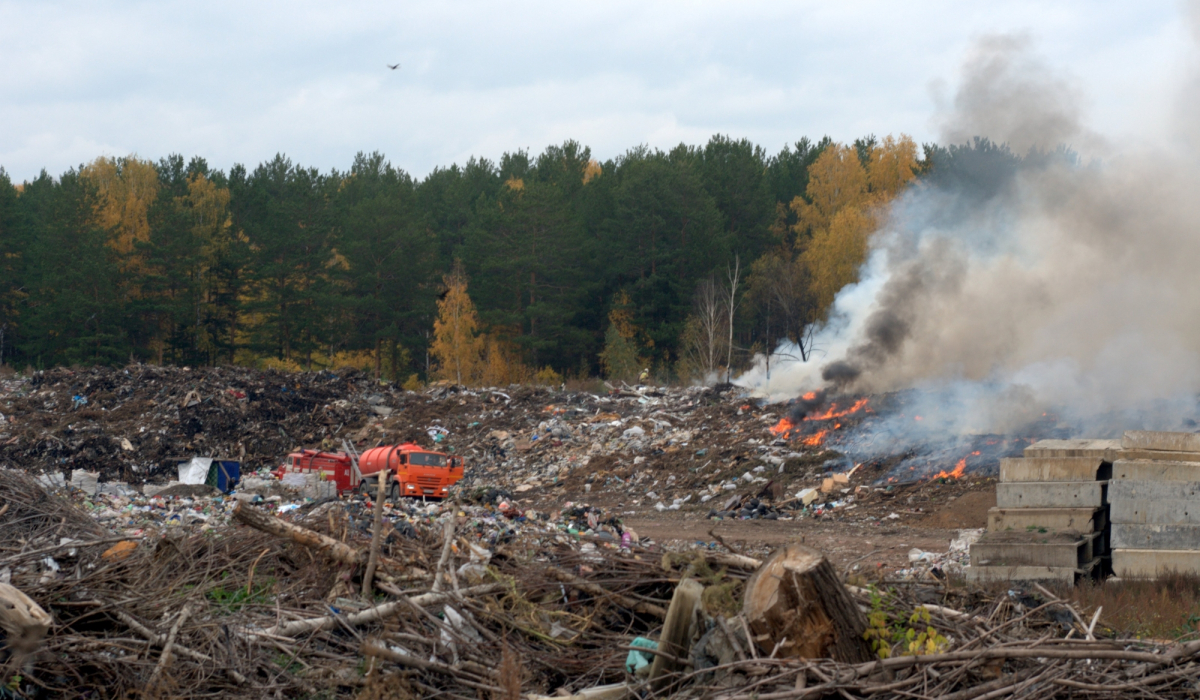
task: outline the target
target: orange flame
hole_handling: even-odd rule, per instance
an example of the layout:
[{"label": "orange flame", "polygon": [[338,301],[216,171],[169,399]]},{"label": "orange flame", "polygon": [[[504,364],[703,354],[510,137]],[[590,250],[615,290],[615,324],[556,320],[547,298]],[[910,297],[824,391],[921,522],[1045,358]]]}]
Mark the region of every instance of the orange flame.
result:
[{"label": "orange flame", "polygon": [[956,464],[954,470],[950,472],[942,471],[932,478],[949,478],[958,479],[964,475],[966,467],[966,458],[961,458]]},{"label": "orange flame", "polygon": [[[868,405],[869,398],[858,399],[849,409],[839,411],[837,404],[833,404],[823,413],[803,418],[802,421],[821,421],[839,418],[858,412]],[[797,426],[793,421],[785,417],[780,420],[777,424],[769,429],[774,435],[788,438],[790,434]],[[824,429],[803,438],[802,443],[807,446],[820,446],[823,442],[830,429]],[[810,392],[802,396],[804,400],[810,401],[816,398],[816,392]],[[836,423],[832,429],[841,429],[841,423]]]},{"label": "orange flame", "polygon": [[807,446],[817,446],[822,444],[829,430],[822,430],[818,432],[803,438],[802,443]]},{"label": "orange flame", "polygon": [[825,413],[808,417],[804,420],[826,420],[843,417],[857,412],[866,406],[869,402],[869,398],[862,398],[855,402],[851,408],[839,412],[837,409],[837,404],[833,404]]}]

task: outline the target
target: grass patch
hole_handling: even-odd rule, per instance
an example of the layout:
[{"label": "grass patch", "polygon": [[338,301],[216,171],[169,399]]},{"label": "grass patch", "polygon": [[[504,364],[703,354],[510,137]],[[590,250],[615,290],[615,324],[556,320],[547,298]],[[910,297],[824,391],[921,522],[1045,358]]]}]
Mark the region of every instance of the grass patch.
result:
[{"label": "grass patch", "polygon": [[1100,623],[1110,628],[1119,636],[1129,636],[1145,639],[1168,639],[1197,638],[1200,634],[1200,577],[1188,574],[1171,574],[1154,581],[1129,580],[1117,583],[1085,582],[1061,593],[1076,603],[1082,614],[1094,612],[1097,607],[1103,606]]},{"label": "grass patch", "polygon": [[220,609],[220,613],[227,615],[238,611],[248,605],[263,605],[271,603],[271,592],[276,581],[269,578],[253,586],[252,590],[247,590],[245,586],[240,586],[228,588],[223,585],[217,586],[207,591],[206,597]]}]

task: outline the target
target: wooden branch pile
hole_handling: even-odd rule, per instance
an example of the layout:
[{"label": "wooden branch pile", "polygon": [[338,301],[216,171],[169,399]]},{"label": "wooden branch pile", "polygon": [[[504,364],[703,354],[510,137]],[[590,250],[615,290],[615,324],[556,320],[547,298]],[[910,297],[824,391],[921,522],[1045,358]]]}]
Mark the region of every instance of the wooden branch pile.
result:
[{"label": "wooden branch pile", "polygon": [[[0,567],[12,580],[13,617],[0,608],[0,626],[18,631],[19,644],[5,643],[1,683],[13,697],[92,696],[251,697],[296,696],[502,698],[556,693],[591,700],[631,697],[749,698],[910,698],[1195,697],[1200,669],[1200,643],[1156,644],[1107,638],[1097,619],[1042,590],[998,595],[909,584],[882,585],[870,590],[842,587],[820,555],[788,546],[764,564],[748,557],[716,553],[586,552],[553,541],[519,537],[487,552],[469,521],[416,522],[415,535],[403,536],[364,509],[325,503],[288,522],[243,504],[234,519],[240,524],[203,533],[172,530],[129,544],[119,543],[68,502],[47,494],[25,476],[0,471]],[[636,636],[662,640],[645,675],[626,673],[625,660]],[[883,626],[890,658],[863,660],[861,640],[851,638],[864,625]],[[904,628],[937,630],[931,653],[910,654]],[[823,630],[825,644],[813,646],[813,630]],[[47,572],[46,557],[55,559],[58,572]]]}]

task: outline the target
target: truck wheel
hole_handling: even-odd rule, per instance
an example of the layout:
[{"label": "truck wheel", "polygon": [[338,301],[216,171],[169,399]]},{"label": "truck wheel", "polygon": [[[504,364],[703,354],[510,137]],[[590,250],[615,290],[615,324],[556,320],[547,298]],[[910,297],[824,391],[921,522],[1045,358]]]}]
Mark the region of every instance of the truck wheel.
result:
[{"label": "truck wheel", "polygon": [[390,496],[390,500],[395,504],[399,504],[400,494],[401,492],[399,483],[392,483],[389,494]]},{"label": "truck wheel", "polygon": [[359,485],[358,490],[361,495],[369,498],[371,495],[371,490],[369,482],[366,480],[362,480]]}]

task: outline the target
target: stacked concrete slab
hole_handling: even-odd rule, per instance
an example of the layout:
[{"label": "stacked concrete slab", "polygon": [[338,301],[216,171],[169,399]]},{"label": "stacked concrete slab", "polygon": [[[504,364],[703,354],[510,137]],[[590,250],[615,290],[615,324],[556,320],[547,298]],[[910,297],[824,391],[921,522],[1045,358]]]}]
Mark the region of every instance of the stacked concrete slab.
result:
[{"label": "stacked concrete slab", "polygon": [[1001,460],[996,507],[989,510],[988,531],[970,550],[971,566],[967,570],[969,579],[975,581],[1045,580],[1076,581],[1079,577],[1099,575],[1106,567],[1108,551],[1108,487],[1112,472],[1114,456],[1122,444],[1117,440],[1044,440],[1025,448],[1024,458]]},{"label": "stacked concrete slab", "polygon": [[1200,573],[1200,434],[1144,431],[1126,431],[1114,465],[1110,495],[1112,510],[1113,573],[1120,578],[1155,578],[1170,572]]}]

